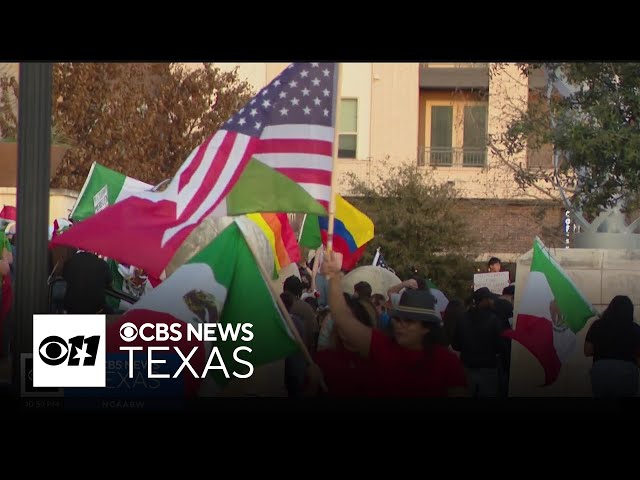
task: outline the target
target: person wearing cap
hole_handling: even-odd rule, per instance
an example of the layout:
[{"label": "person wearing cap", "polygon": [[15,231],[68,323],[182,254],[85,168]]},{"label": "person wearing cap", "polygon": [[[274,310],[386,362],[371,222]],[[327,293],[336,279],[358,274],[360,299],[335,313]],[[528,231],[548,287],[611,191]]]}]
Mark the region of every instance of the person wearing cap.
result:
[{"label": "person wearing cap", "polygon": [[460,358],[464,365],[471,395],[475,397],[494,397],[498,396],[499,380],[498,368],[500,359],[503,358],[508,340],[501,336],[506,327],[493,310],[495,300],[499,297],[486,287],[482,287],[474,292],[472,307],[457,321],[451,344],[453,349],[460,352]]},{"label": "person wearing cap", "polygon": [[375,380],[375,394],[380,396],[429,397],[466,396],[466,381],[463,367],[456,355],[440,344],[441,320],[434,309],[435,299],[428,290],[418,290],[408,289],[403,293],[397,306],[390,313],[392,320],[392,337],[387,336],[378,329],[364,325],[356,319],[344,298],[342,290],[340,266],[330,253],[324,260],[322,272],[329,281],[329,296],[332,313],[340,337],[349,344],[352,349],[369,360]]}]

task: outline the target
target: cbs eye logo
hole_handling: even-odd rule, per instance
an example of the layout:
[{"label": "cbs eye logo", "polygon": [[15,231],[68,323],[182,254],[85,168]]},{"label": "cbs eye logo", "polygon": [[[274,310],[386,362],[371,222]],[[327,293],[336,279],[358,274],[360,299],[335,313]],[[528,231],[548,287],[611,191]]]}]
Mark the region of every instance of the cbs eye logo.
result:
[{"label": "cbs eye logo", "polygon": [[58,336],[49,336],[42,340],[38,349],[38,353],[41,360],[48,365],[52,366],[63,365],[66,361],[68,366],[93,366],[95,365],[100,339],[100,335],[86,337],[82,336],[76,336],[69,339],[68,342]]},{"label": "cbs eye logo", "polygon": [[126,342],[131,342],[137,338],[138,334],[138,329],[135,324],[131,323],[132,322],[128,322],[123,324],[120,328],[120,335],[122,340]]}]

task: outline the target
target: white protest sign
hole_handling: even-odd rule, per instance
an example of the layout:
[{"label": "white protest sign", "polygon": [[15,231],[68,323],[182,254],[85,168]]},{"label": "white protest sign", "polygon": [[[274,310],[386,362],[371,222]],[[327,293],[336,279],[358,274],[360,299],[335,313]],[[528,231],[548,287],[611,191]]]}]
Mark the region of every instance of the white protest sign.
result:
[{"label": "white protest sign", "polygon": [[94,205],[94,209],[95,213],[97,213],[105,208],[109,205],[108,200],[108,186],[104,184],[104,187],[97,192],[93,197]]},{"label": "white protest sign", "polygon": [[474,291],[480,289],[478,288],[487,287],[492,292],[501,295],[504,288],[510,285],[509,272],[503,272],[474,274]]}]

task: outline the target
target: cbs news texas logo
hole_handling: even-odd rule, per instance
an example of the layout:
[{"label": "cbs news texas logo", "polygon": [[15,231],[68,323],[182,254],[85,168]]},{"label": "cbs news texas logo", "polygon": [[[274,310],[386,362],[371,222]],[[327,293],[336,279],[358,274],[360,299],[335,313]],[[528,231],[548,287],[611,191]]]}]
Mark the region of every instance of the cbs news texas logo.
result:
[{"label": "cbs news texas logo", "polygon": [[33,387],[106,387],[106,317],[102,315],[34,315],[33,328]]}]

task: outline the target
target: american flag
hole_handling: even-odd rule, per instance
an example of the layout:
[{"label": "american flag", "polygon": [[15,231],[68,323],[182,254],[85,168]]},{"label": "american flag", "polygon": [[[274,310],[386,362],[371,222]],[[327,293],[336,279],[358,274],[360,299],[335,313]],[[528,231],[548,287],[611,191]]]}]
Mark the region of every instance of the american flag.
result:
[{"label": "american flag", "polygon": [[[163,244],[186,226],[198,223],[216,207],[232,188],[246,165],[252,157],[273,168],[297,183],[327,209],[331,192],[332,150],[334,135],[334,93],[336,89],[336,65],[332,63],[295,63],[288,67],[223,125],[221,129],[194,151],[180,169],[166,192],[169,198],[175,198],[178,218],[182,221],[165,232]],[[225,208],[218,208],[219,216],[226,215]]]},{"label": "american flag", "polygon": [[380,248],[378,247],[372,263],[373,266],[377,266],[388,270],[395,273],[394,270],[389,267],[386,263],[383,256],[380,251]]},{"label": "american flag", "polygon": [[[252,158],[262,162],[296,182],[326,209],[329,203],[331,191],[332,151],[334,136],[337,69],[334,63],[297,63],[289,66],[232,117],[214,134],[192,152],[164,191],[139,192],[108,207],[53,240],[53,244],[71,245],[107,256],[121,262],[142,267],[152,276],[160,277],[163,271],[188,236],[208,215],[223,216],[228,214],[225,199]],[[102,234],[115,227],[119,230],[117,237]]]}]

